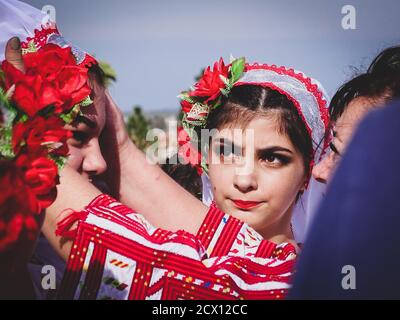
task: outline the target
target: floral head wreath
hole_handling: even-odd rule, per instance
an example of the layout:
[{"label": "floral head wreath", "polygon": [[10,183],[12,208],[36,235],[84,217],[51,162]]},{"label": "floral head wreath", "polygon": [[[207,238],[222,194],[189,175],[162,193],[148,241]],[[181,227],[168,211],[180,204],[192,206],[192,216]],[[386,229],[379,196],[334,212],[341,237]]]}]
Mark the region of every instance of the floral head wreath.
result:
[{"label": "floral head wreath", "polygon": [[[88,67],[97,62],[92,57],[69,43],[60,35],[55,24],[49,21],[48,17],[35,8],[15,0],[0,0],[0,50],[4,52],[6,40],[17,35],[21,40],[25,70],[24,74],[7,61],[2,62],[0,72],[0,246],[0,253],[8,249],[19,240],[20,235],[24,234],[33,241],[39,228],[36,217],[55,200],[58,180],[58,173],[65,163],[68,155],[67,141],[72,133],[64,128],[65,124],[71,123],[80,112],[80,108],[92,103],[90,96],[91,89],[88,83]],[[1,118],[5,110],[6,119]],[[0,53],[0,61],[5,56]]]},{"label": "floral head wreath", "polygon": [[[191,90],[182,92],[179,96],[183,115],[182,123],[185,130],[192,139],[196,128],[204,128],[211,111],[221,106],[222,96],[228,97],[233,87],[244,85],[255,85],[273,89],[284,95],[293,103],[302,119],[312,140],[313,151],[311,167],[320,160],[331,139],[328,134],[329,123],[328,100],[323,88],[316,80],[306,77],[303,73],[284,67],[279,67],[275,65],[259,64],[247,64],[244,58],[234,59],[226,66],[222,58],[215,63],[212,70],[209,66],[204,72],[201,78]],[[207,167],[203,158],[200,165],[207,173]]]}]

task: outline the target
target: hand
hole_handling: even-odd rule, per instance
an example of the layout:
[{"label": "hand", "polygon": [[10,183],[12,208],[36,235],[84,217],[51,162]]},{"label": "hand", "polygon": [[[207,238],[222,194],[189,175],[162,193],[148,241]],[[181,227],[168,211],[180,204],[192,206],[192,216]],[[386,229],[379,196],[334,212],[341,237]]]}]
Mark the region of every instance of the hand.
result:
[{"label": "hand", "polygon": [[120,200],[121,170],[123,166],[127,165],[126,161],[122,161],[122,159],[131,159],[128,161],[132,161],[131,150],[135,148],[134,144],[130,139],[125,124],[123,114],[113,100],[109,92],[105,90],[104,94],[106,102],[106,124],[100,138],[100,143],[103,156],[107,164],[107,170],[100,178],[105,181],[109,188],[108,193],[116,199]]},{"label": "hand", "polygon": [[22,50],[20,41],[18,37],[12,37],[7,43],[5,51],[5,57],[7,61],[20,71],[25,72],[24,63],[22,54]]},{"label": "hand", "polygon": [[119,151],[124,148],[131,143],[128,132],[126,128],[123,114],[114,101],[111,96],[107,89],[105,93],[107,100],[106,106],[107,116],[106,130],[108,130],[112,132],[116,139],[116,141]]}]

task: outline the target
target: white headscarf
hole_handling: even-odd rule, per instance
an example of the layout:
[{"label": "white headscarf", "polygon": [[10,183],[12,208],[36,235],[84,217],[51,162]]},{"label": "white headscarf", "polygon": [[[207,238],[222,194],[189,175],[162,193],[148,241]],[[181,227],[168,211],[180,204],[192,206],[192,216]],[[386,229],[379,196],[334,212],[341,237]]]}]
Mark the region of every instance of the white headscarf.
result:
[{"label": "white headscarf", "polygon": [[0,61],[4,60],[4,54],[7,41],[11,38],[17,36],[23,41],[29,37],[34,37],[34,30],[40,29],[42,25],[46,25],[50,20],[49,16],[41,11],[25,3],[15,0],[0,0]]},{"label": "white headscarf", "polygon": [[4,60],[4,54],[6,45],[9,39],[16,36],[20,39],[24,54],[30,50],[30,46],[34,46],[35,50],[39,49],[44,45],[50,43],[54,44],[62,48],[70,47],[78,65],[88,66],[97,63],[95,59],[84,51],[71,43],[60,34],[54,21],[52,21],[49,15],[40,10],[20,1],[14,0],[0,0],[0,61]]}]

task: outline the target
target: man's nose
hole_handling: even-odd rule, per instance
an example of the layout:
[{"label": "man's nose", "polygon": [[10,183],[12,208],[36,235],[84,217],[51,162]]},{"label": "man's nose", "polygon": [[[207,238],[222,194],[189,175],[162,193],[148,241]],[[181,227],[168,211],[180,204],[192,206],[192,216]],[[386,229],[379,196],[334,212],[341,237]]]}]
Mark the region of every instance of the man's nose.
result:
[{"label": "man's nose", "polygon": [[312,173],[313,177],[319,182],[326,184],[329,182],[331,176],[334,169],[334,167],[333,154],[331,153],[317,164],[317,165],[314,166]]}]

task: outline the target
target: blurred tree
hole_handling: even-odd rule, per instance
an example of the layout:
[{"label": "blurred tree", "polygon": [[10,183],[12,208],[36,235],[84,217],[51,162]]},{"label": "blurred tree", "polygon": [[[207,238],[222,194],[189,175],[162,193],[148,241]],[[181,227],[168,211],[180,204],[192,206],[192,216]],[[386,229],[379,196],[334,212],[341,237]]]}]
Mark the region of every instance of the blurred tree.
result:
[{"label": "blurred tree", "polygon": [[128,115],[126,123],[129,135],[135,144],[139,149],[144,150],[148,147],[150,143],[146,139],[146,135],[150,128],[150,123],[143,114],[141,106],[137,105],[133,107],[132,113]]}]

